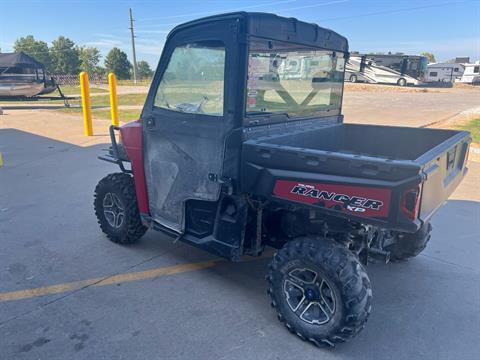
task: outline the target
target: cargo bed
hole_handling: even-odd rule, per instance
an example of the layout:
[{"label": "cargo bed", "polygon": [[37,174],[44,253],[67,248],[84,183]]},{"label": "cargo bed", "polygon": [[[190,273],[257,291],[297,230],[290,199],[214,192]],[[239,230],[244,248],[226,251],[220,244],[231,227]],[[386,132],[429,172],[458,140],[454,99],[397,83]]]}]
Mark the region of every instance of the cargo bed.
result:
[{"label": "cargo bed", "polygon": [[[332,125],[301,129],[251,138],[244,143],[243,154],[244,177],[242,183],[246,191],[260,195],[268,195],[279,200],[284,199],[310,203],[314,206],[318,203],[327,210],[335,211],[341,215],[358,217],[365,221],[393,229],[408,231],[415,231],[442,205],[464,176],[468,145],[471,140],[468,133],[463,131],[350,124],[337,123]],[[328,195],[335,191],[352,196],[371,194],[377,194],[385,199],[382,211],[374,211],[357,208],[357,213],[340,208],[338,204],[330,204],[328,200],[313,203],[311,198],[290,193],[297,182],[315,190],[317,188],[330,189]],[[418,189],[419,207],[417,215],[402,210],[405,192]],[[257,184],[270,184],[269,188],[258,188]]]}]

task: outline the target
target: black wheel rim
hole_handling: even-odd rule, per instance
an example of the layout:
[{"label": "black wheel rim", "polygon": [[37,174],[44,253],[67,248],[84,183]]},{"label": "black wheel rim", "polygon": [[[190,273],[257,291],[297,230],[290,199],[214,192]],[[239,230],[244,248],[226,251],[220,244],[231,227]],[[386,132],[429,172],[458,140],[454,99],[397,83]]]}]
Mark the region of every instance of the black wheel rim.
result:
[{"label": "black wheel rim", "polygon": [[330,285],[318,272],[308,268],[295,268],[285,275],[283,285],[284,294],[288,305],[292,311],[303,321],[312,325],[322,325],[328,323],[332,318],[335,313],[336,307],[335,295]]},{"label": "black wheel rim", "polygon": [[110,226],[117,229],[123,225],[125,217],[125,210],[123,205],[121,201],[118,196],[114,193],[108,192],[110,193],[106,193],[103,199],[103,209],[104,215],[106,219]]}]

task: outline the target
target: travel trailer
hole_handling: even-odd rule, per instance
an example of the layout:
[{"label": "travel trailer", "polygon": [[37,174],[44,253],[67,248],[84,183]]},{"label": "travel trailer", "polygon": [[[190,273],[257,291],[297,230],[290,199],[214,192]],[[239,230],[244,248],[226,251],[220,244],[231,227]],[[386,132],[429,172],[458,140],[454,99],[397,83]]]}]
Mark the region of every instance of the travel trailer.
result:
[{"label": "travel trailer", "polygon": [[432,63],[427,66],[427,74],[425,80],[427,82],[435,82],[452,83],[456,80],[461,78],[465,69],[462,64],[454,63]]},{"label": "travel trailer", "polygon": [[462,83],[473,84],[478,85],[476,84],[480,84],[480,60],[479,60],[474,63],[468,64],[464,64],[465,70],[462,76],[457,82]]},{"label": "travel trailer", "polygon": [[426,57],[397,54],[380,55],[374,54],[351,54],[346,66],[345,79],[351,82],[361,81],[371,83],[377,83],[396,84],[400,86],[413,85],[419,85],[423,83],[426,74],[428,61]]}]

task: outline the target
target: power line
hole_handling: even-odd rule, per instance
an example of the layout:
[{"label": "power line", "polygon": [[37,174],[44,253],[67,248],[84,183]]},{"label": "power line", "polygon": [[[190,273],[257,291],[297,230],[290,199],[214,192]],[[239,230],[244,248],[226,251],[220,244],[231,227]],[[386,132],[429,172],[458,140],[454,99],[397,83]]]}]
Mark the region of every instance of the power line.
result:
[{"label": "power line", "polygon": [[[243,11],[241,10],[257,7],[261,7],[269,5],[274,5],[292,2],[294,1],[278,1],[280,2],[267,3],[255,5],[244,7],[240,9],[219,10],[215,12],[189,13],[190,14],[177,15],[169,17],[155,18],[142,19],[141,21],[167,19],[179,17],[188,17],[198,15],[209,15],[229,11]],[[330,1],[319,3],[305,5],[285,8],[283,9],[278,9],[278,12],[282,12],[289,11],[298,10],[336,4],[345,3],[351,0],[333,0]],[[142,24],[138,27],[143,28],[149,28],[161,26],[175,26],[180,24],[183,22],[174,22],[176,23],[160,24]]]},{"label": "power line", "polygon": [[328,5],[333,5],[335,4],[348,2],[351,0],[333,0],[335,1],[331,1],[322,3],[311,4],[293,7],[282,9],[277,10],[280,12],[296,10],[300,10],[303,9],[316,7]]},{"label": "power line", "polygon": [[[147,18],[142,19],[142,21],[150,21],[155,20],[170,19],[202,15],[207,15],[214,14],[222,12],[241,11],[237,8],[232,8],[228,9],[223,9],[212,12],[213,11],[207,11],[201,12],[191,13],[176,15],[167,16],[163,17]],[[262,7],[266,6],[277,5],[288,3],[296,2],[298,0],[280,0],[282,1],[277,1],[246,6],[242,7],[242,9],[249,9]]]},{"label": "power line", "polygon": [[327,18],[315,20],[319,22],[323,21],[342,20],[370,16],[379,15],[409,11],[419,10],[429,8],[440,7],[454,4],[458,4],[467,3],[475,0],[466,0],[464,1],[459,1],[449,2],[437,4],[419,6],[408,8],[396,9],[390,10],[386,10],[374,12],[341,17]]}]

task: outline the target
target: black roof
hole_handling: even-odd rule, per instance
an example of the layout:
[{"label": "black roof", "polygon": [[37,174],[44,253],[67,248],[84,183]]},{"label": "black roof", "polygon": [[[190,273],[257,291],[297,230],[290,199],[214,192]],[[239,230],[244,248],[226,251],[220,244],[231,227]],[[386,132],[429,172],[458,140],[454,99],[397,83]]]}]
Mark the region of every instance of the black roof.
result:
[{"label": "black roof", "polygon": [[241,27],[243,31],[250,35],[281,41],[285,41],[345,52],[348,51],[348,42],[346,38],[331,30],[321,27],[316,24],[304,22],[292,17],[288,18],[275,15],[275,14],[255,12],[232,12],[210,16],[191,21],[177,26],[171,31],[168,37],[170,37],[179,31],[200,25],[217,21],[226,20],[239,20],[245,24]]},{"label": "black roof", "polygon": [[0,67],[4,68],[17,67],[27,68],[42,69],[44,68],[44,65],[22,52],[16,53],[0,53]]}]

